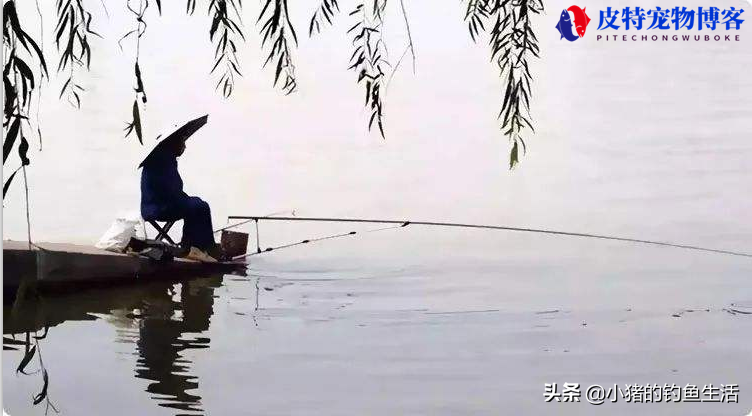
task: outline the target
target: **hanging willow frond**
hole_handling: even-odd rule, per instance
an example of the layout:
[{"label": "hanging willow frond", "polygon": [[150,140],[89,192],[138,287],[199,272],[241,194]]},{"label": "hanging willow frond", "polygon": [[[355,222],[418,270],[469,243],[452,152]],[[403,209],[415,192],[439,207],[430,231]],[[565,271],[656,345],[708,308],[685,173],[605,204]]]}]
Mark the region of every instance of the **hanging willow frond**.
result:
[{"label": "hanging willow frond", "polygon": [[350,60],[349,68],[358,73],[357,83],[364,83],[366,89],[365,104],[369,109],[371,114],[368,122],[369,131],[376,124],[382,137],[385,137],[383,121],[383,95],[385,78],[384,67],[389,65],[387,58],[386,48],[382,38],[383,16],[386,5],[386,0],[373,0],[372,7],[366,7],[365,3],[361,3],[349,14],[359,19],[346,33],[354,35],[352,43],[355,48]]},{"label": "hanging willow frond", "polygon": [[136,84],[134,89],[135,97],[132,108],[132,120],[125,126],[125,137],[128,137],[131,133],[135,132],[139,143],[143,145],[143,134],[140,111],[138,102],[140,100],[143,104],[147,104],[147,96],[145,90],[139,63],[140,49],[140,42],[142,37],[145,33],[147,26],[144,17],[149,6],[149,0],[138,0],[138,8],[133,7],[130,0],[127,0],[127,8],[134,16],[136,23],[136,27],[132,30],[126,33],[118,42],[122,46],[121,42],[132,35],[136,35],[136,48],[134,68],[134,73]]},{"label": "hanging willow frond", "polygon": [[210,40],[216,42],[215,57],[215,64],[209,73],[213,73],[220,67],[224,69],[216,85],[217,90],[221,87],[224,98],[228,98],[233,92],[235,80],[235,75],[242,76],[237,56],[236,41],[238,37],[244,41],[245,39],[239,23],[242,23],[240,10],[242,3],[238,0],[210,0],[209,13],[213,15],[210,30]]},{"label": "hanging willow frond", "polygon": [[468,0],[468,9],[465,17],[471,37],[475,40],[478,34],[486,29],[484,23],[489,20],[494,22],[490,32],[491,60],[499,66],[501,78],[506,84],[503,103],[498,117],[501,121],[501,128],[512,144],[509,161],[510,170],[519,162],[520,151],[526,153],[526,145],[521,132],[526,128],[534,131],[530,116],[530,102],[532,94],[532,77],[529,66],[529,58],[539,58],[539,42],[532,28],[531,15],[540,14],[543,10],[542,0]]},{"label": "hanging willow frond", "polygon": [[80,99],[79,92],[85,90],[74,80],[76,69],[83,68],[89,69],[91,61],[91,50],[88,40],[89,35],[102,37],[91,29],[92,15],[84,7],[82,0],[57,0],[57,25],[55,29],[55,42],[58,50],[61,54],[58,66],[58,73],[69,69],[69,76],[60,91],[60,98],[67,94],[69,103],[80,108]]},{"label": "hanging willow frond", "polygon": [[[7,0],[3,6],[3,114],[3,165],[4,167],[12,151],[16,148],[20,161],[20,166],[8,175],[3,187],[3,199],[17,172],[30,164],[28,156],[29,144],[23,129],[24,123],[29,124],[28,116],[33,92],[42,78],[48,76],[46,63],[41,50],[37,44],[21,27],[13,0]],[[35,59],[39,65],[39,77],[36,78],[30,64]]]},{"label": "hanging willow frond", "polygon": [[194,13],[196,6],[196,0],[187,0],[186,8],[186,12],[188,15],[192,15]]},{"label": "hanging willow frond", "polygon": [[468,0],[467,11],[465,16],[465,20],[467,23],[469,32],[473,41],[477,41],[478,34],[485,31],[485,24],[490,14],[488,0]]},{"label": "hanging willow frond", "polygon": [[[337,0],[322,0],[322,2],[313,15],[310,21],[309,28],[309,36],[312,36],[314,32],[321,33],[321,24],[327,24],[331,25],[333,16],[341,11],[340,10]],[[326,22],[322,21],[326,19]]]},{"label": "hanging willow frond", "polygon": [[17,41],[32,58],[39,61],[42,72],[42,76],[48,76],[47,66],[42,51],[35,41],[21,27],[13,0],[8,0],[4,3],[3,10],[3,41],[6,45],[15,47],[14,43]]},{"label": "hanging willow frond", "polygon": [[532,94],[531,84],[533,80],[528,63],[529,57],[539,58],[540,49],[538,40],[532,28],[530,18],[532,14],[538,14],[544,9],[539,0],[505,0],[499,3],[493,11],[496,21],[491,31],[492,60],[495,60],[500,69],[502,78],[506,80],[506,86],[503,103],[499,116],[502,122],[501,129],[512,143],[509,166],[511,170],[519,161],[520,147],[524,155],[526,151],[526,145],[521,135],[522,130],[527,127],[534,131],[530,116],[530,98]]},{"label": "hanging willow frond", "polygon": [[260,30],[262,37],[262,47],[272,45],[264,66],[274,61],[276,62],[274,85],[276,86],[280,78],[284,78],[281,89],[287,94],[294,92],[297,87],[295,72],[290,50],[290,38],[297,47],[297,36],[289,17],[287,0],[267,0],[258,18],[257,23],[265,20]]}]

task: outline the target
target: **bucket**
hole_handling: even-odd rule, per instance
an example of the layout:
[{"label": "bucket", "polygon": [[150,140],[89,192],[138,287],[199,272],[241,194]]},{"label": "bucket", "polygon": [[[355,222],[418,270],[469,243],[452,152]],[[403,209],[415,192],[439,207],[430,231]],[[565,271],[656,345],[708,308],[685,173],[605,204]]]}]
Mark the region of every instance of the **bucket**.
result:
[{"label": "bucket", "polygon": [[246,254],[247,250],[248,238],[249,234],[245,233],[233,231],[223,230],[221,234],[221,247],[224,253],[231,258],[234,257]]}]

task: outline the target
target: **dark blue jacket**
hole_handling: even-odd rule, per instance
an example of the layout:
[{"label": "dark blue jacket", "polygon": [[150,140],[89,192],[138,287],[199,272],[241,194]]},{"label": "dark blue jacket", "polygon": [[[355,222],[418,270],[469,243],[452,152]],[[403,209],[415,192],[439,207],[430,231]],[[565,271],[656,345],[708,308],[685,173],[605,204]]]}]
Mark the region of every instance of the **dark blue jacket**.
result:
[{"label": "dark blue jacket", "polygon": [[160,220],[165,221],[179,219],[183,214],[183,209],[190,197],[183,190],[183,182],[178,171],[177,157],[167,152],[161,152],[152,155],[148,161],[144,164],[141,177],[141,216],[146,220]]}]

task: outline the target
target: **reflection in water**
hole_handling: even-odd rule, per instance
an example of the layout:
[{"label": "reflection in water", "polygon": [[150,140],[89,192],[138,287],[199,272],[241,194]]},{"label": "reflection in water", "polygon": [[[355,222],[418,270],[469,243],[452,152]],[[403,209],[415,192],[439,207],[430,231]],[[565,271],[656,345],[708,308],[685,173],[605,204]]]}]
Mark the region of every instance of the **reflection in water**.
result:
[{"label": "reflection in water", "polygon": [[[4,335],[20,334],[42,330],[46,327],[53,327],[64,322],[97,319],[94,314],[107,314],[106,320],[117,327],[117,343],[134,343],[137,356],[136,378],[152,381],[145,389],[160,406],[177,409],[183,412],[202,412],[200,395],[195,394],[199,384],[196,376],[191,375],[191,361],[185,357],[185,350],[209,348],[210,338],[200,335],[209,329],[214,303],[214,290],[222,285],[222,276],[218,275],[177,284],[158,282],[136,287],[120,287],[109,290],[92,290],[77,294],[43,297],[35,301],[28,301],[12,310],[6,304],[4,316]],[[4,336],[4,348],[18,348],[18,342]],[[54,342],[54,329],[51,335],[46,342]],[[57,380],[64,379],[64,375],[57,375]]]},{"label": "reflection in water", "polygon": [[208,330],[213,309],[213,290],[221,285],[221,277],[217,278],[187,282],[179,286],[179,301],[175,302],[165,291],[168,301],[146,304],[142,310],[144,315],[140,323],[137,345],[139,356],[136,377],[154,381],[147,387],[147,391],[164,406],[189,411],[200,411],[200,396],[187,392],[198,388],[197,378],[189,374],[190,362],[181,354],[185,349],[208,348],[210,339],[205,337],[185,338],[185,334],[200,333]]}]

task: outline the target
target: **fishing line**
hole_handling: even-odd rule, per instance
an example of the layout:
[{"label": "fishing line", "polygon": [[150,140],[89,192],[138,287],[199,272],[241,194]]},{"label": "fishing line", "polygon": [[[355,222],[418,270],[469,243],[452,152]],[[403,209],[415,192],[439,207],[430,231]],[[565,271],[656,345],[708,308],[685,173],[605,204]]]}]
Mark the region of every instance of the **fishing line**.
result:
[{"label": "fishing line", "polygon": [[[405,227],[409,223],[405,223],[397,226],[384,227],[362,231],[361,232],[353,231],[321,237],[308,239],[293,243],[291,243],[274,247],[269,247],[263,250],[258,248],[257,252],[237,256],[233,257],[233,260],[237,260],[250,257],[252,256],[279,250],[305,244],[343,237],[352,236],[359,234],[364,234],[381,231]],[[258,239],[257,241],[257,248],[258,246]]]},{"label": "fishing line", "polygon": [[377,223],[382,224],[399,224],[403,227],[410,225],[417,225],[447,227],[482,229],[523,232],[598,239],[669,247],[722,254],[752,258],[752,254],[734,251],[715,249],[698,246],[633,238],[587,233],[531,228],[474,224],[425,221],[407,221],[375,219],[332,218],[298,217],[231,216],[227,219],[254,220],[300,221],[319,222]]}]

